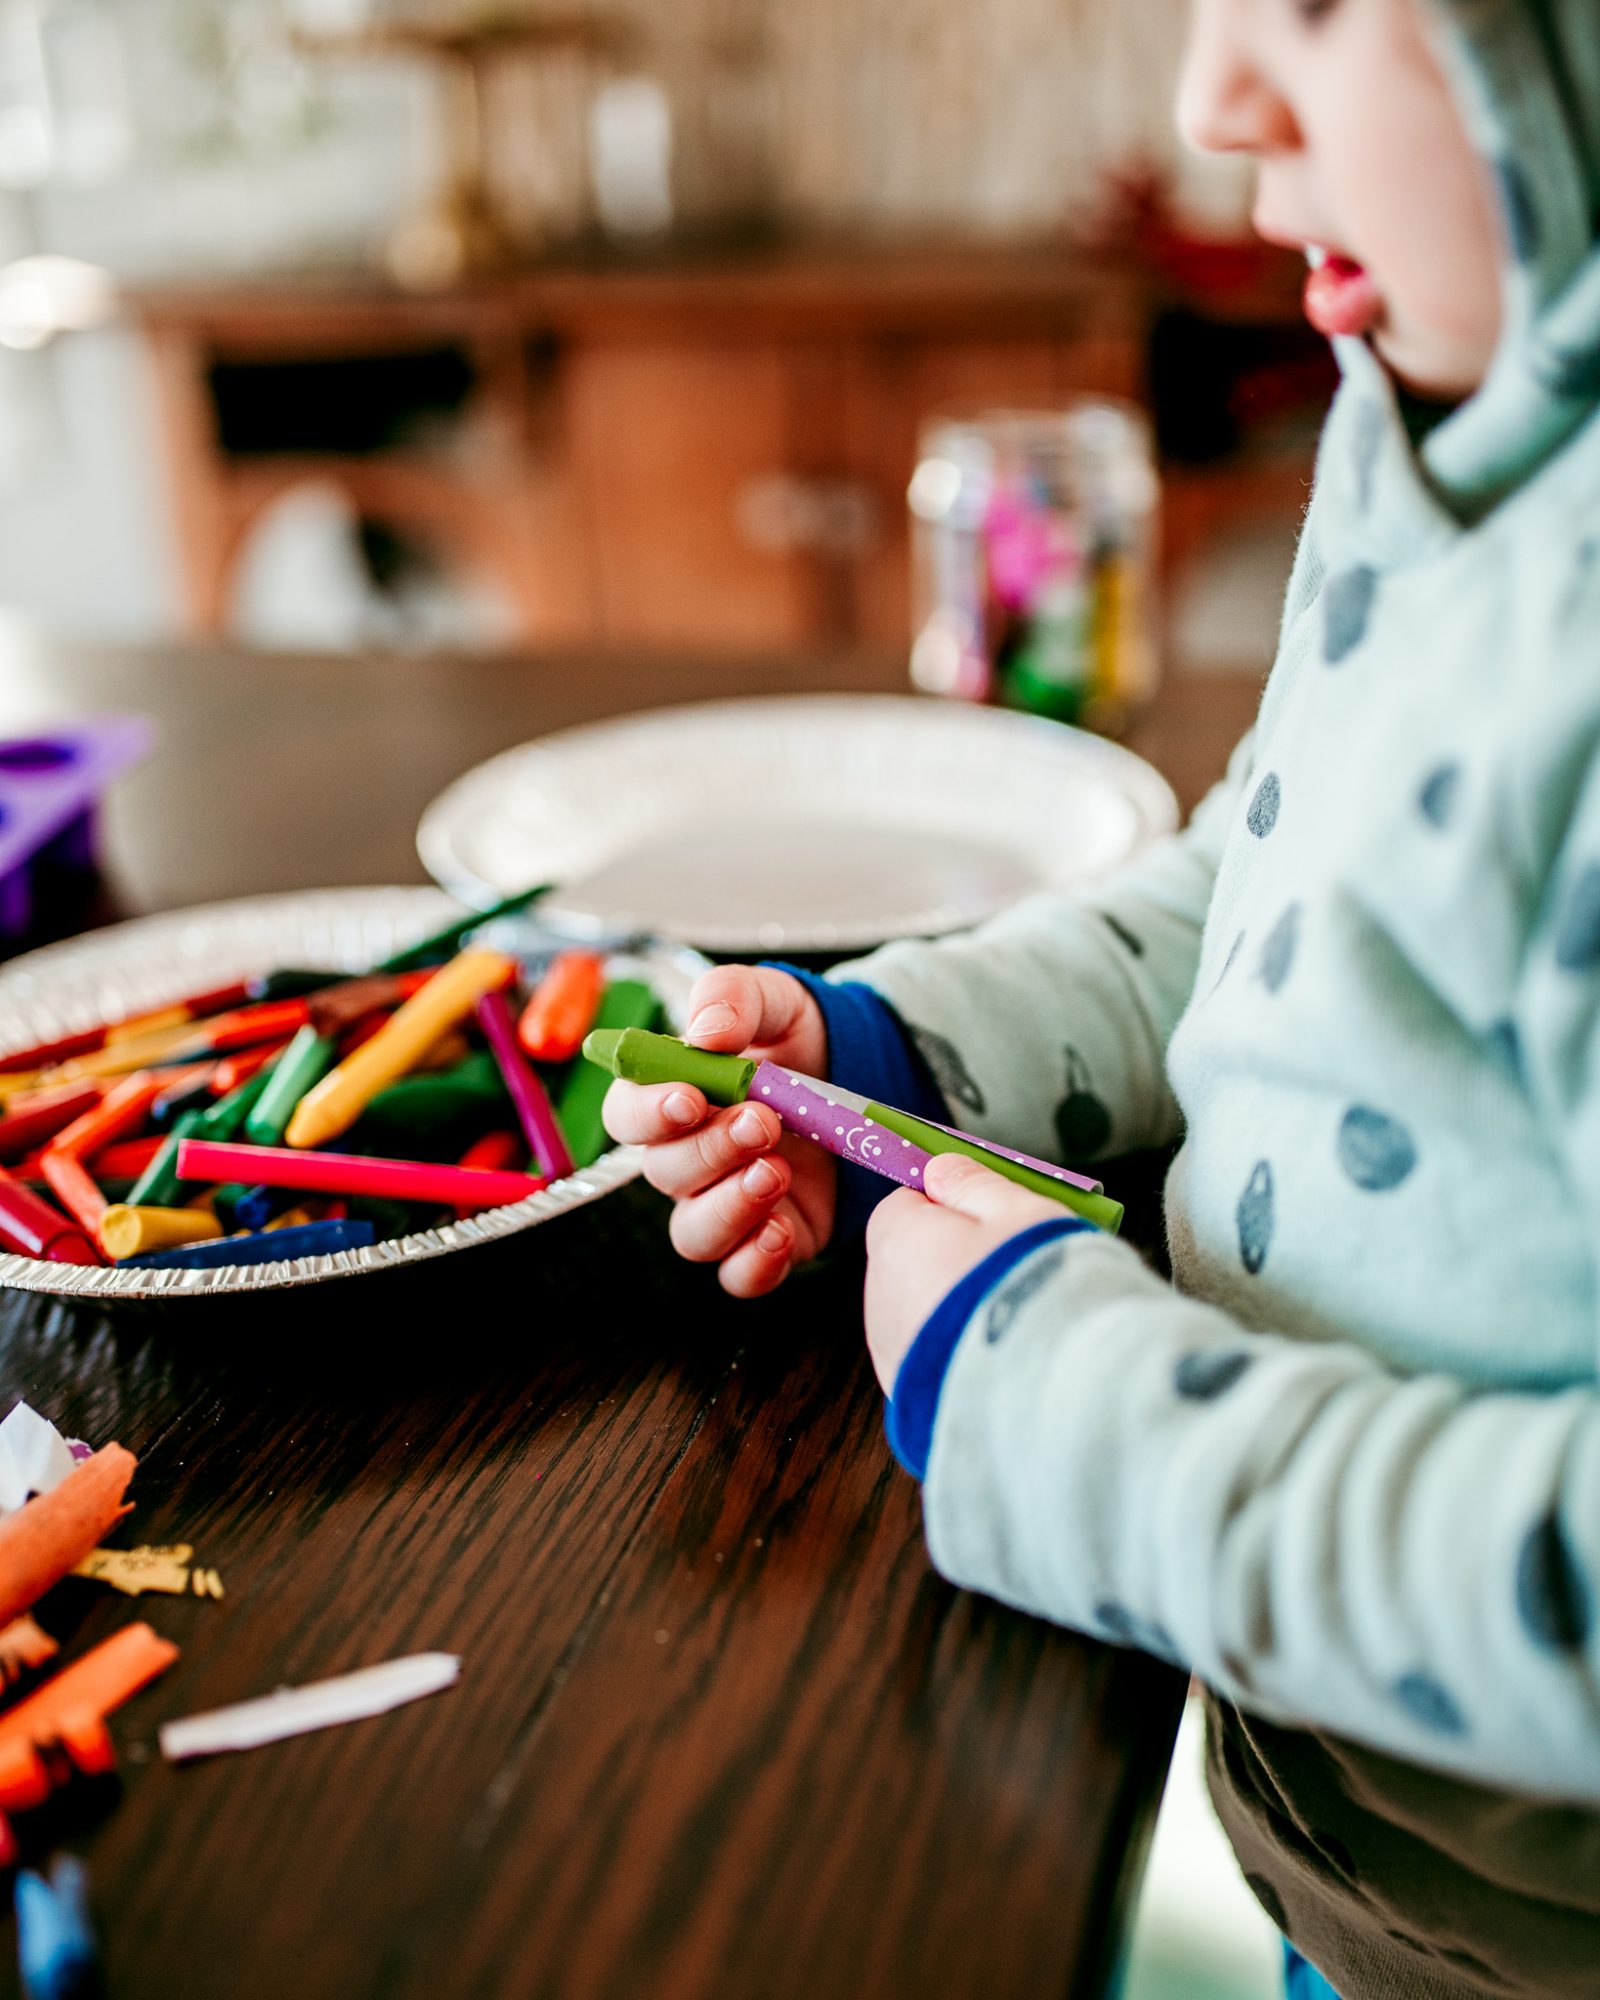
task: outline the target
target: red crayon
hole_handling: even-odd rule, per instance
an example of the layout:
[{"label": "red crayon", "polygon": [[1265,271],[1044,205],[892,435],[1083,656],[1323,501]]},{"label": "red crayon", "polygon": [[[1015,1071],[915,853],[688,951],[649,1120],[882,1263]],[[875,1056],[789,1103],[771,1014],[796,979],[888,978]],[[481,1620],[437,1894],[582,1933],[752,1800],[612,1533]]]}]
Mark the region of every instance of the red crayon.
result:
[{"label": "red crayon", "polygon": [[93,1052],[103,1047],[107,1028],[103,1025],[96,1028],[11,1052],[0,1058],[0,1075],[16,1072],[47,1068],[79,1055]]},{"label": "red crayon", "polygon": [[225,1097],[254,1076],[269,1063],[276,1061],[288,1045],[288,1039],[280,1039],[224,1058],[214,1066],[208,1087],[214,1097]]},{"label": "red crayon", "polygon": [[88,1235],[97,1241],[100,1223],[110,1203],[78,1155],[51,1147],[41,1157],[41,1172],[50,1189]]},{"label": "red crayon", "polygon": [[105,1261],[92,1240],[69,1218],[0,1169],[0,1245],[26,1256],[49,1261],[82,1265],[102,1265]]},{"label": "red crayon", "polygon": [[145,1070],[125,1077],[96,1104],[56,1134],[48,1150],[83,1160],[115,1141],[127,1136],[142,1123],[155,1098],[173,1087],[176,1080],[174,1072],[156,1073]]},{"label": "red crayon", "polygon": [[20,1159],[53,1137],[101,1100],[102,1087],[90,1079],[80,1083],[23,1094],[11,1100],[11,1113],[0,1121],[0,1161]]},{"label": "red crayon", "polygon": [[96,1153],[93,1158],[94,1172],[99,1179],[113,1181],[138,1180],[165,1142],[165,1135],[159,1133],[151,1136],[114,1142]]},{"label": "red crayon", "polygon": [[[462,1154],[457,1166],[463,1169],[497,1171],[514,1170],[517,1162],[525,1162],[528,1155],[527,1139],[507,1130],[497,1130],[484,1135]],[[457,1204],[455,1211],[457,1220],[463,1220],[479,1212],[479,1204]]]},{"label": "red crayon", "polygon": [[235,1182],[334,1194],[363,1195],[450,1206],[496,1207],[520,1201],[548,1186],[547,1178],[423,1162],[185,1139],[178,1147],[177,1170],[182,1181]]},{"label": "red crayon", "polygon": [[209,1053],[221,1054],[250,1047],[258,1043],[283,1039],[297,1031],[309,1018],[309,1004],[304,998],[254,1004],[197,1024],[194,1039],[182,1043],[172,1051],[173,1055]]}]

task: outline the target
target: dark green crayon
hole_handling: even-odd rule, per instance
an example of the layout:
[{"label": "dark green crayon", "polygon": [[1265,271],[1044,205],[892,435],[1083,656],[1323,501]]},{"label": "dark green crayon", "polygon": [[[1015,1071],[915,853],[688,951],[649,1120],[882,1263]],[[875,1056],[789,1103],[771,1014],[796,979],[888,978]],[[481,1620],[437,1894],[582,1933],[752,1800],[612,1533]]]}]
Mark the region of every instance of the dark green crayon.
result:
[{"label": "dark green crayon", "polygon": [[310,1025],[300,1028],[270,1069],[270,1080],[243,1122],[244,1133],[253,1144],[278,1146],[300,1100],[336,1062],[338,1044],[334,1038],[321,1036]]},{"label": "dark green crayon", "polygon": [[468,914],[420,941],[373,965],[371,971],[375,973],[397,973],[421,969],[435,961],[442,961],[454,956],[470,932],[499,918],[517,913],[548,892],[554,885],[546,883],[506,898],[484,910]]},{"label": "dark green crayon", "polygon": [[157,1130],[170,1130],[175,1121],[186,1113],[208,1110],[215,1101],[207,1081],[203,1080],[186,1088],[167,1093],[155,1100],[150,1109],[149,1121]]},{"label": "dark green crayon", "polygon": [[447,1217],[448,1211],[434,1207],[377,1197],[351,1197],[346,1201],[350,1217],[370,1222],[374,1227],[379,1240],[393,1240],[414,1234],[432,1227]]},{"label": "dark green crayon", "polygon": [[250,1112],[270,1083],[274,1065],[269,1063],[232,1092],[217,1100],[210,1109],[199,1114],[199,1122],[192,1136],[212,1141],[229,1142],[238,1137]]},{"label": "dark green crayon", "polygon": [[[589,1059],[575,1062],[555,1104],[556,1115],[577,1169],[592,1165],[612,1143],[604,1128],[600,1111],[611,1080],[607,1071]],[[607,987],[590,1034],[632,1029],[649,1030],[660,1016],[660,1003],[651,988],[640,981],[620,980]]]},{"label": "dark green crayon", "polygon": [[249,981],[247,992],[251,1003],[300,998],[350,979],[353,975],[347,971],[335,971],[298,968],[282,968]]},{"label": "dark green crayon", "polygon": [[185,1137],[205,1136],[203,1128],[206,1114],[198,1109],[182,1113],[143,1173],[134,1183],[128,1199],[131,1206],[175,1207],[179,1205],[187,1184],[180,1182],[176,1169],[178,1146]]}]

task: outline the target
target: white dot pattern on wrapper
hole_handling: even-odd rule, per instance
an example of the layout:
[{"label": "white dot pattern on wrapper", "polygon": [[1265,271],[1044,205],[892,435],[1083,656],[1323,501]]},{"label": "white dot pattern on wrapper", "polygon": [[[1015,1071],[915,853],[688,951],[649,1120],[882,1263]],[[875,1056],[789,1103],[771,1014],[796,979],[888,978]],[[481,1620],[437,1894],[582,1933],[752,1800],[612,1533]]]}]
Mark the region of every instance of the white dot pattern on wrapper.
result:
[{"label": "white dot pattern on wrapper", "polygon": [[841,1126],[835,1126],[835,1136],[844,1136],[845,1127]]},{"label": "white dot pattern on wrapper", "polygon": [[769,1098],[771,1094],[771,1086],[762,1086],[762,1095]]}]

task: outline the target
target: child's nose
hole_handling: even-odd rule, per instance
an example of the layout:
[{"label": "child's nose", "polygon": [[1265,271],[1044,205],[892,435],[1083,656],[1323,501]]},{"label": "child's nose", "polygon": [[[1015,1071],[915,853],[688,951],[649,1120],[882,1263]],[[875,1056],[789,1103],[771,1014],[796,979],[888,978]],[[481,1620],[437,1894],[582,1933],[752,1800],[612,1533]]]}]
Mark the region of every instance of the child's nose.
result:
[{"label": "child's nose", "polygon": [[1179,132],[1188,146],[1202,152],[1266,154],[1285,150],[1299,143],[1298,127],[1291,109],[1250,54],[1226,0],[1195,0],[1178,89],[1176,115]]}]

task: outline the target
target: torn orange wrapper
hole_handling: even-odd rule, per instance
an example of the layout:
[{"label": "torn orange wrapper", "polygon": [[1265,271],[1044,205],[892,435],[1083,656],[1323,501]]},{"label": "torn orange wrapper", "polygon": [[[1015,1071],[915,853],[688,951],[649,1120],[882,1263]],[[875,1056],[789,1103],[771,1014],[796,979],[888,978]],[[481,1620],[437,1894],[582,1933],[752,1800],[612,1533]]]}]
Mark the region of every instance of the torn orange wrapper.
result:
[{"label": "torn orange wrapper", "polygon": [[124,1628],[54,1676],[0,1719],[0,1812],[23,1811],[43,1803],[53,1788],[53,1775],[44,1753],[60,1749],[79,1773],[92,1776],[112,1769],[116,1760],[104,1719],[179,1657],[179,1647],[157,1635],[147,1623],[137,1623]]},{"label": "torn orange wrapper", "polygon": [[93,1454],[48,1493],[37,1495],[0,1523],[0,1629],[9,1624],[96,1548],[110,1528],[130,1510],[123,1498],[138,1461],[133,1454],[114,1443]]}]

